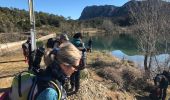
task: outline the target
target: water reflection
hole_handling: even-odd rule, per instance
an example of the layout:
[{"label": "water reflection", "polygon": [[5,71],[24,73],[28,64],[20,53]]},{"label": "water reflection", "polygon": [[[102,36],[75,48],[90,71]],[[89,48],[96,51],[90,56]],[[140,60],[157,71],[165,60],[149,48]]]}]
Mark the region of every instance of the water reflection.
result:
[{"label": "water reflection", "polygon": [[[128,35],[110,35],[108,36],[92,36],[93,45],[93,49],[98,50],[109,50],[107,51],[117,50],[115,49],[126,51],[127,55],[128,54],[132,53],[133,54],[137,52],[137,48],[136,41],[132,36]],[[87,42],[90,37],[87,37],[83,38],[83,42],[84,40],[86,45],[87,43]]]},{"label": "water reflection", "polygon": [[[117,57],[121,59],[126,59],[134,62],[140,66],[143,66],[144,56],[139,54],[138,50],[137,49],[137,41],[133,36],[126,34],[120,34],[118,35],[108,35],[92,36],[92,41],[93,41],[92,43],[93,47],[92,45],[93,50],[105,50],[112,51],[112,54]],[[168,57],[168,54],[160,54],[162,55],[158,55],[154,57],[154,58],[155,61],[155,58],[156,58],[159,64],[160,65],[166,61]],[[90,37],[89,36],[85,36],[83,39],[86,45]],[[157,63],[154,61],[153,64],[153,65],[157,66]]]},{"label": "water reflection", "polygon": [[[119,58],[120,59],[124,59],[132,61],[142,67],[143,67],[144,56],[142,55],[132,55],[130,56],[126,54],[119,50],[114,50],[113,52],[112,50],[112,55]],[[164,62],[165,64],[165,62],[169,57],[169,55],[167,54],[159,54],[161,55],[156,55],[154,58],[154,60],[153,65],[157,66],[157,64],[155,58],[157,59],[159,65],[162,65]]]}]

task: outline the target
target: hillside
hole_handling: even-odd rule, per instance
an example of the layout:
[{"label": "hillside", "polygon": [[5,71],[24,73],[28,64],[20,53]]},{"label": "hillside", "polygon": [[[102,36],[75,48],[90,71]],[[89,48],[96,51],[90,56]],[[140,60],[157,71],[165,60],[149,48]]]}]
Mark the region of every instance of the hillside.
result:
[{"label": "hillside", "polygon": [[[24,32],[28,32],[30,29],[30,25],[29,12],[25,10],[22,9],[14,8],[0,7],[0,33],[21,32],[21,33]],[[43,12],[36,12],[35,10],[35,20],[36,30],[39,31],[41,29],[50,30],[54,31],[62,25],[63,23],[67,23],[67,19],[62,16],[51,14]],[[70,20],[68,21],[72,22],[72,20]],[[48,29],[49,28],[51,29]]]},{"label": "hillside", "polygon": [[[70,96],[69,95],[68,100],[135,100],[135,99],[140,100],[142,100],[138,98],[146,98],[143,100],[147,100],[148,92],[143,90],[147,84],[142,81],[142,75],[141,70],[137,68],[135,64],[130,62],[124,61],[122,61],[112,56],[106,52],[101,52],[95,51],[93,52],[88,54],[87,57],[87,61],[88,65],[86,69],[82,71],[81,72],[81,84],[80,89],[78,93]],[[0,81],[0,91],[2,94],[2,91],[10,86],[12,79],[11,75],[27,69],[27,65],[23,62],[19,62],[15,63],[8,63],[0,64],[1,73],[0,76],[1,76]],[[4,55],[6,56],[1,56],[0,59],[1,61],[12,60],[19,60],[23,59],[22,53],[19,52],[21,51],[17,51],[17,52]],[[143,84],[142,86],[139,84]]]}]

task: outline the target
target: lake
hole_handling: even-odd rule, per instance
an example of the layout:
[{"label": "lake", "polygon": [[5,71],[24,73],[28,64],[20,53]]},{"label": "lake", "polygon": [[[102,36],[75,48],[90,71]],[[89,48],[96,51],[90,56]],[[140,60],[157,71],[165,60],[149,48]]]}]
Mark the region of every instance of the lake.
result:
[{"label": "lake", "polygon": [[[143,67],[144,56],[142,55],[131,55],[131,56],[126,54],[119,50],[114,50],[113,52],[112,50],[112,55],[118,58],[132,61],[134,62],[139,66]],[[153,65],[157,66],[157,64],[156,59],[158,62],[159,66],[163,64],[169,57],[169,55],[167,54],[159,54],[161,55],[156,55],[156,56],[152,58],[154,58],[153,62],[154,60]]]},{"label": "lake", "polygon": [[[136,63],[137,65],[142,66],[143,66],[144,56],[139,53],[137,49],[137,41],[131,36],[124,34],[120,35],[111,35],[107,36],[109,35],[103,36],[92,36],[93,46],[93,50],[106,50],[110,52],[111,52],[112,55],[117,57],[121,59],[124,59],[132,61]],[[156,66],[157,64],[155,60],[155,58],[156,58],[160,66],[160,64],[161,64],[169,57],[168,54],[159,54],[161,55],[156,55],[154,58],[154,62],[152,63]],[[82,40],[86,42],[84,43],[87,44],[89,36],[87,39],[87,37]]]}]

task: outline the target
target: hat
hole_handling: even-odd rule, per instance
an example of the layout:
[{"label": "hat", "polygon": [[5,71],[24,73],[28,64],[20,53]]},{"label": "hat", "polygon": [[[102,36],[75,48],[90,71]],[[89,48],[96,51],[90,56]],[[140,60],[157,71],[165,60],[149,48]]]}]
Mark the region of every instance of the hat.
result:
[{"label": "hat", "polygon": [[68,42],[69,39],[66,33],[60,35],[60,40],[63,39],[63,40],[67,40]]},{"label": "hat", "polygon": [[82,34],[79,32],[77,33],[75,33],[73,37],[74,38],[82,38]]}]

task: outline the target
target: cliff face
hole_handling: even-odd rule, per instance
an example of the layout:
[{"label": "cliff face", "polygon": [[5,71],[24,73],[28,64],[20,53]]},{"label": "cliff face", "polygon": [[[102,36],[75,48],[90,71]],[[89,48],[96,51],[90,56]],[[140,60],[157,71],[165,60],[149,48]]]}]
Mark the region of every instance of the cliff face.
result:
[{"label": "cliff face", "polygon": [[[112,5],[96,6],[89,6],[85,7],[81,14],[80,18],[78,19],[81,20],[87,20],[92,18],[101,17],[107,17],[111,18],[115,20],[127,20],[129,18],[130,14],[130,10],[134,8],[147,7],[147,5],[146,1],[138,1],[136,2],[130,1],[126,3],[122,6],[121,7],[117,7]],[[170,7],[170,3],[168,2],[166,2],[162,1],[162,4],[166,5],[167,3],[168,7],[169,8],[165,8],[163,5],[163,11],[168,12],[169,12]],[[136,7],[137,6],[139,7]]]},{"label": "cliff face", "polygon": [[103,6],[89,6],[85,7],[79,19],[80,19],[80,20],[93,18],[98,17],[111,17],[114,13],[114,12],[117,7],[115,6],[110,5],[107,5]]},{"label": "cliff face", "polygon": [[85,7],[81,14],[80,18],[78,19],[82,20],[98,17],[115,17],[128,16],[128,13],[130,9],[129,7],[134,3],[130,1],[131,2],[128,2],[122,6],[121,7],[117,7],[113,5],[96,6],[89,6]]},{"label": "cliff face", "polygon": [[130,6],[133,5],[133,2],[129,1],[131,2],[128,2],[122,6],[121,7],[117,7],[112,5],[96,6],[89,6],[85,7],[81,14],[81,15],[79,19],[80,20],[86,20],[100,18],[98,19],[106,17],[108,18],[112,18],[110,19],[115,23],[120,24],[118,25],[123,26],[130,25],[129,16]]}]

